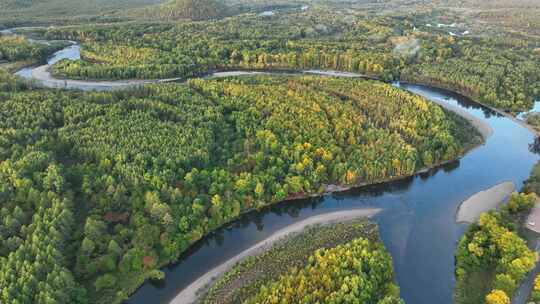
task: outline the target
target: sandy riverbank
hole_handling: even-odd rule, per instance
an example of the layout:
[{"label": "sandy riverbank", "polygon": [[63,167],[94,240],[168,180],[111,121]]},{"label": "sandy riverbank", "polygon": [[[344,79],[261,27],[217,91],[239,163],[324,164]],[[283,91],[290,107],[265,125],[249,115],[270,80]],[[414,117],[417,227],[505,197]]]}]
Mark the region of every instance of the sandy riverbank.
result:
[{"label": "sandy riverbank", "polygon": [[257,255],[268,249],[278,241],[292,234],[298,233],[310,226],[321,224],[329,224],[348,221],[363,217],[372,217],[381,211],[381,209],[352,209],[354,210],[340,211],[314,216],[308,218],[279,230],[264,240],[260,242],[203,275],[179,293],[170,303],[173,304],[190,304],[196,302],[201,292],[213,282],[237,263],[250,256]]},{"label": "sandy riverbank", "polygon": [[[50,72],[50,65],[43,65],[33,69],[31,73],[32,79],[41,82],[45,87],[52,88],[69,89],[92,90],[110,90],[118,88],[127,88],[146,84],[175,82],[180,82],[184,80],[183,78],[153,79],[112,80],[111,81],[101,80],[83,80],[63,79],[55,78]],[[306,70],[308,71],[268,71],[246,70],[233,70],[231,71],[218,71],[202,77],[209,79],[242,76],[273,75],[275,74],[290,75],[314,75],[338,77],[359,78],[370,78],[360,74],[332,71]]]},{"label": "sandy riverbank", "polygon": [[535,134],[540,135],[540,132],[523,120],[510,113],[506,112],[495,107],[484,103],[479,101],[479,100],[472,97],[468,97],[467,93],[441,85],[435,83],[414,81],[415,80],[405,80],[401,83],[406,83],[424,86],[439,89],[450,93],[459,95],[473,103],[477,104],[489,109],[494,112],[507,118],[530,131],[531,133]]},{"label": "sandy riverbank", "polygon": [[480,214],[499,207],[514,190],[514,186],[513,182],[504,182],[485,190],[478,192],[470,197],[459,206],[456,216],[456,221],[459,223],[473,223],[477,221],[480,216]]},{"label": "sandy riverbank", "polygon": [[51,66],[47,65],[42,65],[32,70],[32,79],[38,81],[43,84],[43,86],[50,88],[67,89],[94,90],[111,90],[117,88],[127,88],[147,84],[169,82],[181,80],[181,78],[177,78],[154,80],[132,80],[98,81],[90,81],[66,79],[66,80],[54,78],[49,70]]}]

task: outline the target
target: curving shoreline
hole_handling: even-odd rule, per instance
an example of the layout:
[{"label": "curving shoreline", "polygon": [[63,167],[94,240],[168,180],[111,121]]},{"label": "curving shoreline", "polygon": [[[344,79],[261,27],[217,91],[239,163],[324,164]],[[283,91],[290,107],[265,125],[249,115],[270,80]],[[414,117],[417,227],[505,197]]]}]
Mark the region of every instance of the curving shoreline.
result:
[{"label": "curving shoreline", "polygon": [[486,121],[479,118],[462,109],[452,105],[442,102],[435,100],[429,100],[434,103],[435,103],[444,108],[460,116],[466,120],[477,129],[484,139],[485,140],[492,136],[494,132],[493,129]]},{"label": "curving shoreline", "polygon": [[170,301],[171,304],[190,304],[196,302],[201,294],[210,284],[216,280],[233,266],[248,257],[260,254],[268,249],[277,242],[293,234],[301,232],[310,226],[317,225],[326,225],[341,222],[346,222],[365,217],[369,218],[377,214],[383,210],[380,209],[358,209],[350,210],[340,211],[313,216],[277,231],[267,238],[211,270],[199,278],[180,292],[175,298]]},{"label": "curving shoreline", "polygon": [[[96,90],[100,91],[105,90],[126,89],[140,86],[150,84],[174,82],[184,82],[188,79],[182,77],[159,79],[142,79],[120,80],[103,81],[87,80],[61,79],[53,76],[50,71],[52,65],[62,59],[75,59],[80,58],[80,53],[71,58],[70,55],[57,57],[56,54],[64,51],[62,50],[55,54],[47,64],[25,70],[24,69],[16,73],[25,78],[36,81],[46,88],[65,89],[77,89],[85,91]],[[310,70],[285,70],[281,71],[268,69],[270,70],[230,70],[214,71],[202,77],[212,79],[239,76],[274,75],[278,74],[283,75],[314,75],[334,77],[357,78],[379,80],[375,77],[357,73],[328,70],[308,69]],[[457,107],[441,102],[434,100],[430,100],[441,106],[459,115],[471,123],[481,134],[485,140],[492,135],[493,131],[491,127],[484,121]],[[506,113],[482,104],[482,105],[508,117],[532,130],[534,129],[525,123]],[[63,50],[75,47],[81,47],[76,41],[68,41],[72,44]]]},{"label": "curving shoreline", "polygon": [[[193,282],[178,294],[170,303],[176,304],[183,303],[191,303],[197,300],[199,290],[203,289],[238,262],[248,256],[255,255],[267,249],[277,241],[292,233],[301,231],[310,225],[345,221],[363,216],[369,217],[381,211],[376,209],[369,211],[360,210],[358,215],[353,211],[342,212],[326,214],[297,223],[278,231],[268,238],[220,265]],[[45,87],[61,89],[100,90],[110,90],[135,87],[147,84],[185,81],[181,78],[176,78],[156,80],[137,80],[103,81],[65,80],[54,78],[49,71],[50,65],[46,64],[33,69],[31,75],[33,79],[40,81]],[[334,71],[308,70],[300,71],[258,71],[240,70],[236,71],[221,71],[210,74],[205,78],[221,78],[237,76],[264,75],[316,75],[320,76],[374,79],[371,77],[354,73]],[[446,109],[462,117],[473,125],[483,137],[484,143],[493,134],[493,130],[487,122],[457,107],[428,98],[429,101],[434,102]],[[328,185],[325,194],[345,191],[366,185],[365,184],[344,187]],[[417,171],[413,175],[428,171],[433,168],[439,167],[451,161],[443,162]],[[401,176],[375,183],[384,183],[405,178],[409,176]],[[471,150],[471,149],[464,152],[458,159]]]},{"label": "curving shoreline", "polygon": [[60,89],[77,89],[85,91],[96,90],[112,90],[118,88],[130,88],[147,84],[171,82],[182,80],[182,78],[177,78],[153,80],[130,80],[108,81],[86,81],[82,80],[60,79],[53,77],[49,70],[51,66],[47,64],[32,69],[30,79],[40,82],[44,87]]},{"label": "curving shoreline", "polygon": [[[66,79],[58,78],[54,77],[50,71],[52,65],[60,59],[53,59],[52,62],[39,66],[28,69],[24,74],[22,69],[16,73],[26,78],[37,82],[46,88],[61,89],[76,89],[85,91],[96,90],[104,90],[127,89],[148,84],[178,82],[182,83],[191,78],[180,77],[159,79],[137,79],[115,80],[88,80]],[[376,78],[366,75],[354,73],[329,70],[256,70],[225,69],[210,72],[199,77],[209,79],[239,76],[274,75],[314,75],[336,77],[357,78],[377,80]],[[74,44],[68,47],[76,46],[78,44]]]},{"label": "curving shoreline", "polygon": [[466,93],[456,89],[452,89],[445,86],[431,83],[427,82],[421,82],[409,81],[405,80],[400,82],[415,85],[419,85],[433,88],[450,93],[461,97],[468,101],[486,108],[496,113],[509,119],[515,123],[523,127],[532,133],[540,136],[540,131],[536,129],[524,120],[519,118],[515,115],[479,101],[473,97],[469,97]]},{"label": "curving shoreline", "polygon": [[[493,134],[493,129],[484,120],[477,118],[466,111],[457,107],[447,105],[443,102],[438,102],[429,98],[430,101],[435,102],[463,117],[474,125],[486,139]],[[102,82],[94,82],[90,85],[95,85],[97,83],[105,90],[111,89],[111,83],[120,88],[125,87],[137,86],[139,85],[153,83],[165,82],[168,80],[163,80],[145,80]],[[264,74],[272,74],[272,73],[240,71],[237,72],[231,71],[229,72],[221,72],[213,74],[217,77],[225,77],[245,75]],[[62,85],[67,81],[71,83],[81,83],[86,86],[89,82],[85,81],[70,80],[65,80],[55,79],[60,86],[55,88],[63,88]],[[328,71],[328,74],[322,73],[316,73],[320,75],[344,77],[363,77],[362,75],[344,76],[340,75],[336,75],[336,72]],[[338,192],[348,189],[336,189],[335,190],[331,190],[328,192]],[[514,118],[511,115],[500,113],[510,118]],[[497,112],[500,112],[488,106],[485,106]],[[309,71],[304,71],[296,74],[307,73]],[[465,117],[464,113],[465,113],[470,117]],[[515,120],[517,122],[523,125],[523,124]],[[475,101],[475,103],[481,104],[479,103]],[[174,80],[169,80],[170,81],[176,81]],[[47,73],[49,72],[45,69]],[[483,130],[480,129],[481,126]]]},{"label": "curving shoreline", "polygon": [[483,190],[471,196],[460,205],[456,214],[456,221],[459,223],[466,223],[470,224],[476,222],[480,216],[480,214],[499,207],[514,190],[515,188],[514,183],[507,181],[494,186],[488,189]]}]

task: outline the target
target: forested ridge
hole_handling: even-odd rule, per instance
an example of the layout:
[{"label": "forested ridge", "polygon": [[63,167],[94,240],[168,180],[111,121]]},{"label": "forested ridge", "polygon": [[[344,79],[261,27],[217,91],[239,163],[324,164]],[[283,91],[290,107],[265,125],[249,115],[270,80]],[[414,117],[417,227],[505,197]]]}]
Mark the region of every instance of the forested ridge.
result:
[{"label": "forested ridge", "polygon": [[0,225],[1,244],[0,301],[7,303],[33,303],[41,301],[55,303],[118,303],[135,290],[145,279],[163,277],[158,267],[176,260],[183,251],[210,231],[238,217],[241,213],[276,202],[323,192],[328,184],[353,185],[376,182],[411,174],[421,168],[458,157],[465,149],[481,140],[473,128],[461,119],[422,98],[384,84],[370,81],[312,77],[264,77],[217,80],[192,80],[186,85],[154,85],[131,91],[85,93],[28,89],[8,74],[1,72],[0,115],[0,211],[2,218]]},{"label": "forested ridge", "polygon": [[432,18],[428,13],[411,13],[394,16],[371,15],[361,11],[339,10],[322,7],[314,7],[304,11],[296,9],[280,11],[274,16],[265,17],[254,14],[244,14],[215,21],[187,22],[176,24],[147,24],[59,28],[48,31],[48,37],[78,40],[82,42],[82,60],[58,62],[53,69],[53,74],[59,77],[87,79],[111,79],[188,77],[205,74],[213,70],[242,69],[300,70],[307,69],[329,69],[359,73],[387,80],[405,80],[426,83],[454,90],[482,102],[510,112],[520,112],[531,108],[534,98],[540,96],[540,58],[537,49],[540,45],[539,41],[518,36],[457,36],[426,26],[424,20]]}]

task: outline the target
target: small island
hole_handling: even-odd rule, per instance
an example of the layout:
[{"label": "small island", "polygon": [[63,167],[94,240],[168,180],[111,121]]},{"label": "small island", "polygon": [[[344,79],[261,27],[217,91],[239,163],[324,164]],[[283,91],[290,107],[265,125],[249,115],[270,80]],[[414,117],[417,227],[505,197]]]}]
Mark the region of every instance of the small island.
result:
[{"label": "small island", "polygon": [[[358,219],[331,224],[308,227],[302,232],[284,239],[265,252],[252,256],[237,264],[219,279],[202,298],[201,303],[210,304],[243,303],[272,303],[276,300],[286,298],[289,303],[315,302],[346,301],[354,298],[369,302],[399,303],[399,289],[394,283],[391,259],[378,237],[377,226],[365,220]],[[177,303],[186,303],[184,300]]]}]

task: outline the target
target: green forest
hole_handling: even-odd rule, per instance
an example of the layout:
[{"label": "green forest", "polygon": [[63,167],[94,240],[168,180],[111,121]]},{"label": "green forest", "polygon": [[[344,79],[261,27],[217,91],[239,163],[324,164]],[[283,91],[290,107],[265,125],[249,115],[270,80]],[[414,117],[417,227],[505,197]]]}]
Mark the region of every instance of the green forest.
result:
[{"label": "green forest", "polygon": [[479,303],[494,304],[509,304],[515,292],[529,271],[533,269],[538,259],[538,254],[527,247],[526,241],[520,237],[517,230],[520,225],[519,215],[530,211],[534,205],[537,198],[534,193],[530,194],[513,193],[508,202],[501,210],[482,214],[477,224],[471,225],[460,241],[456,253],[456,287],[454,297],[456,304],[475,304]]},{"label": "green forest", "polygon": [[367,303],[390,304],[404,304],[399,298],[399,289],[393,282],[392,259],[380,242],[373,242],[363,238],[360,238],[334,248],[317,250],[313,255],[309,257],[307,265],[302,269],[291,269],[288,274],[283,275],[276,281],[261,287],[259,293],[244,302],[244,304],[255,304],[263,303],[267,304],[290,303],[306,304],[315,303]]},{"label": "green forest", "polygon": [[468,148],[480,142],[480,136],[463,120],[422,98],[375,81],[314,77],[263,77],[216,80],[193,80],[184,85],[153,85],[129,91],[91,92],[32,90],[2,71],[0,102],[0,185],[1,227],[0,277],[1,301],[8,303],[54,302],[59,303],[117,303],[125,299],[146,279],[163,277],[159,267],[177,259],[189,246],[212,230],[248,211],[276,202],[325,192],[327,185],[357,185],[373,183],[413,174],[417,170],[459,157]]},{"label": "green forest", "polygon": [[[393,82],[416,83],[457,92],[476,101],[512,114],[529,111],[540,96],[540,7],[531,0],[514,0],[516,7],[508,7],[507,1],[451,0],[432,1],[412,0],[162,0],[0,0],[0,30],[19,26],[26,27],[0,33],[0,304],[58,304],[122,303],[146,281],[164,279],[163,267],[177,261],[206,236],[251,212],[269,209],[274,204],[295,204],[294,200],[320,196],[333,191],[400,180],[429,168],[450,164],[485,141],[466,119],[426,99],[393,86]],[[260,270],[260,278],[228,293],[230,302],[251,303],[351,303],[402,304],[390,256],[376,234],[376,225],[365,222],[307,230],[311,235],[294,238],[236,267],[208,291],[205,303],[214,303],[239,275]],[[540,194],[540,164],[536,165],[522,192],[513,194],[505,207],[485,214],[465,232],[455,251],[456,283],[454,298],[457,304],[509,304],[520,283],[539,259],[518,233],[522,220]],[[102,92],[46,88],[11,74],[22,68],[44,64],[54,52],[68,45],[68,39],[81,44],[81,60],[61,60],[48,69],[54,78],[85,80],[153,80],[179,78],[178,83],[159,83]],[[217,71],[277,71],[274,76],[205,77]],[[354,78],[298,75],[307,70],[341,71],[361,74]],[[524,121],[540,130],[540,115],[532,113]],[[529,298],[540,302],[540,277]],[[423,182],[430,171],[413,180]],[[450,176],[452,169],[444,168],[439,172]]]},{"label": "green forest", "polygon": [[431,18],[431,13],[418,12],[399,15],[372,15],[358,11],[345,13],[331,8],[317,7],[305,11],[294,9],[279,11],[275,16],[265,17],[254,14],[243,14],[219,20],[160,24],[93,25],[51,29],[46,33],[49,38],[78,40],[82,42],[82,60],[58,62],[53,68],[54,76],[84,79],[150,79],[200,76],[216,70],[246,69],[251,70],[292,70],[327,69],[359,73],[387,81],[398,80],[429,84],[453,90],[484,103],[511,112],[525,111],[531,108],[534,98],[540,97],[540,57],[538,51],[540,40],[511,36],[465,36],[455,37],[439,30],[434,30],[423,23]]},{"label": "green forest", "polygon": [[[381,242],[376,224],[361,218],[350,221],[345,221],[333,224],[325,224],[310,226],[298,234],[288,236],[272,245],[269,249],[258,255],[248,257],[234,266],[213,283],[201,299],[201,303],[208,304],[227,304],[242,303],[258,293],[262,286],[278,280],[281,276],[286,274],[293,269],[302,269],[307,265],[309,258],[317,250],[323,248],[330,249],[353,241],[360,238],[365,239],[374,244],[380,244]],[[358,286],[360,290],[365,286]]]},{"label": "green forest", "polygon": [[22,67],[32,65],[46,60],[49,55],[66,46],[66,42],[57,42],[47,43],[32,41],[23,36],[17,35],[5,35],[7,36],[0,35],[0,68],[4,68],[11,71],[15,71]]}]

